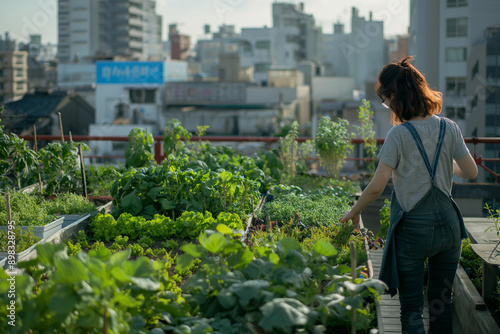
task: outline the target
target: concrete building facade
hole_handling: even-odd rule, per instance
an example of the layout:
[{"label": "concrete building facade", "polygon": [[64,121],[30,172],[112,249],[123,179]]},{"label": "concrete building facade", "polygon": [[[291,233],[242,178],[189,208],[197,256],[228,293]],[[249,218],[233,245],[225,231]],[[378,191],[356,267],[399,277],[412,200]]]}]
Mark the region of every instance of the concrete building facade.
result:
[{"label": "concrete building facade", "polygon": [[498,14],[500,10],[500,2],[487,0],[410,0],[410,35],[409,48],[410,54],[415,56],[415,66],[424,73],[429,84],[443,93],[443,115],[451,118],[458,123],[463,132],[465,132],[465,123],[470,114],[467,108],[468,102],[475,97],[467,95],[468,88],[466,87],[467,75],[467,60],[474,46],[484,40],[484,32],[487,27],[500,24],[500,18]]},{"label": "concrete building facade", "polygon": [[14,51],[10,52],[0,52],[0,102],[6,102],[19,99],[28,92],[28,68],[27,61],[28,53],[24,51]]},{"label": "concrete building facade", "polygon": [[161,55],[161,17],[155,14],[155,2],[150,0],[61,0],[58,3],[58,31],[59,35],[58,58],[60,63],[92,63],[96,57],[123,56],[137,60],[160,59]]},{"label": "concrete building facade", "polygon": [[[467,96],[473,97],[468,102],[466,108],[467,112],[470,116],[466,119],[466,131],[463,136],[474,137],[500,137],[500,26],[485,28],[484,38],[483,42],[473,46],[468,56],[466,78]],[[500,144],[485,144],[476,146],[476,154],[486,158],[500,158]],[[500,173],[500,162],[484,161],[485,165],[496,173]],[[491,181],[490,176],[480,167],[479,172],[478,180],[483,181]]]}]

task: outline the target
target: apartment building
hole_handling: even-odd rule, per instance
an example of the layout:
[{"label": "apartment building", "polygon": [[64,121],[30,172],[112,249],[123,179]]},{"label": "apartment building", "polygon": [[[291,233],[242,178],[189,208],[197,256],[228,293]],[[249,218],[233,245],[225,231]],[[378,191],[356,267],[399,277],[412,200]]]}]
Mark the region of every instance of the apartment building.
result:
[{"label": "apartment building", "polygon": [[9,52],[0,52],[0,102],[4,103],[22,98],[24,94],[26,94],[28,90],[28,70],[27,61],[28,53],[24,51],[13,51]]},{"label": "apartment building", "polygon": [[451,118],[457,122],[465,134],[466,120],[471,114],[470,102],[475,96],[468,96],[467,79],[467,60],[474,46],[484,40],[484,33],[486,28],[500,24],[500,2],[487,0],[410,0],[410,29],[409,54],[415,56],[415,66],[424,73],[429,84],[443,93],[443,110],[442,115]]},{"label": "apartment building", "polygon": [[156,1],[150,0],[58,0],[58,27],[59,37],[58,58],[60,63],[92,63],[96,57],[100,58],[118,56],[123,56],[129,59],[144,60],[161,59],[161,16],[155,14]]}]

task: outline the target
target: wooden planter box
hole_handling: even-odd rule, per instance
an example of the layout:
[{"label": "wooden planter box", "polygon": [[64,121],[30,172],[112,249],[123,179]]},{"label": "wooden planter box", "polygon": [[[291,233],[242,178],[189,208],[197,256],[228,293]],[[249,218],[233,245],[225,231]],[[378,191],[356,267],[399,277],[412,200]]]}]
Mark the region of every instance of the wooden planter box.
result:
[{"label": "wooden planter box", "polygon": [[[33,226],[33,234],[38,237],[42,239],[46,239],[48,238],[57,232],[61,230],[63,222],[65,217],[61,217],[46,225],[40,226]],[[0,230],[8,231],[8,227],[6,226],[0,226]],[[29,226],[20,226],[23,230],[27,231],[29,228]]]},{"label": "wooden planter box", "polygon": [[476,289],[472,282],[463,268],[459,265],[455,278],[453,286],[454,295],[453,304],[453,309],[455,320],[459,323],[463,333],[486,334],[500,334],[500,329],[491,315],[483,299]]}]

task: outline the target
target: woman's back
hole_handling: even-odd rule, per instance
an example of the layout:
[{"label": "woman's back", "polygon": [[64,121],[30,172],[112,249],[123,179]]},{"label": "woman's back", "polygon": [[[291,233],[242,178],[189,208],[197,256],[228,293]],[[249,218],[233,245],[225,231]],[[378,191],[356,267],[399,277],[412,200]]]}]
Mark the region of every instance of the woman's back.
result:
[{"label": "woman's back", "polygon": [[[392,176],[396,194],[401,205],[405,211],[410,211],[427,192],[430,188],[431,184],[430,176],[423,159],[409,131],[402,124],[392,128],[389,132],[379,155],[379,159],[394,169]],[[464,143],[460,130],[455,122],[445,118],[447,123],[446,132],[436,173],[436,186],[446,194],[451,195],[451,191],[453,171],[453,159],[457,160],[470,153]],[[422,141],[431,164],[433,164],[438,141],[440,117],[433,116],[423,120],[410,122],[416,129]]]}]

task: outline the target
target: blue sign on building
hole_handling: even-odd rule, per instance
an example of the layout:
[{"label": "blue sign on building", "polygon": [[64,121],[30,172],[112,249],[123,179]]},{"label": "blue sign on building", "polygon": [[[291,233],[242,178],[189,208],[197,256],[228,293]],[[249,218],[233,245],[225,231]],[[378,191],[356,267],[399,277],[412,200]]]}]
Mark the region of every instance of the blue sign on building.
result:
[{"label": "blue sign on building", "polygon": [[164,80],[163,73],[164,73],[163,62],[119,62],[105,61],[105,62],[96,62],[96,84],[163,84]]}]

